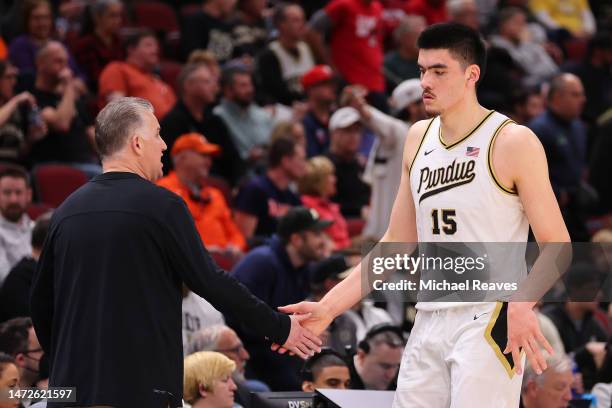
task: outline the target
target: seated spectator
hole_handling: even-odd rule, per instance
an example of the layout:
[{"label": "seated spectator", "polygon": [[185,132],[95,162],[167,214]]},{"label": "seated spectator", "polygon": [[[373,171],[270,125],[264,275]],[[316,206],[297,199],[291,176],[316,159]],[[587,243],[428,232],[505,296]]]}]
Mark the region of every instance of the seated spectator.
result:
[{"label": "seated spectator", "polygon": [[428,26],[436,23],[446,22],[449,20],[447,10],[447,5],[445,0],[408,0],[404,8],[405,12],[410,15],[418,15],[424,17],[426,20]]},{"label": "seated spectator", "polygon": [[[329,226],[331,222],[320,219],[315,211],[300,207],[292,209],[279,221],[278,236],[273,237],[268,243],[253,250],[243,257],[232,271],[232,275],[245,285],[253,294],[273,308],[302,301],[306,298],[309,292],[309,262],[322,260],[325,255],[325,234],[323,230]],[[299,359],[289,359],[285,356],[270,353],[269,345],[240,327],[235,327],[248,349],[252,359],[247,371],[252,377],[262,380],[274,390],[292,390],[299,389],[300,383],[298,374],[300,363]]]},{"label": "seated spectator", "polygon": [[584,89],[579,78],[572,74],[560,74],[551,81],[548,97],[548,106],[546,111],[532,120],[528,125],[541,141],[547,156],[549,172],[551,183],[560,205],[564,219],[573,240],[580,241],[589,240],[584,225],[584,211],[578,198],[581,183],[585,174],[587,141],[586,128],[580,118],[585,102]]},{"label": "seated spectator", "polygon": [[449,19],[450,21],[465,25],[479,32],[480,26],[478,8],[475,0],[451,0],[447,2],[447,8]]},{"label": "seated spectator", "polygon": [[378,390],[395,390],[397,385],[397,377],[405,344],[405,341],[399,327],[385,324],[373,328],[369,331],[364,339],[359,343],[357,352],[354,356],[350,364],[351,376],[351,389]]},{"label": "seated spectator", "polygon": [[99,78],[99,94],[101,106],[116,98],[126,96],[140,97],[149,100],[154,108],[155,114],[158,119],[163,118],[176,102],[176,97],[172,88],[160,79],[153,71],[159,63],[159,45],[154,33],[146,30],[141,30],[129,37],[125,42],[127,57],[125,61],[115,61],[108,64],[102,71]]},{"label": "seated spectator", "polygon": [[541,23],[550,31],[566,30],[576,37],[583,38],[587,38],[593,35],[596,30],[595,20],[590,8],[589,2],[580,0],[566,0],[562,2],[551,0],[529,0],[529,7]]},{"label": "seated spectator", "polygon": [[80,35],[73,48],[75,58],[81,68],[88,77],[90,89],[97,92],[98,88],[98,79],[104,67],[112,61],[119,61],[125,58],[123,45],[119,36],[119,32],[122,23],[123,7],[121,0],[96,0],[85,9],[84,20]]},{"label": "seated spectator", "polygon": [[303,148],[290,139],[280,138],[271,145],[268,151],[268,168],[265,174],[255,177],[241,186],[234,200],[234,216],[238,226],[247,240],[256,237],[269,237],[276,231],[278,219],[286,214],[290,207],[301,205],[301,199],[290,188],[290,184],[303,176],[305,169],[305,153]]},{"label": "seated spectator", "polygon": [[164,153],[162,160],[166,175],[173,167],[170,153],[176,140],[180,135],[193,132],[211,136],[210,141],[220,146],[221,150],[212,166],[211,173],[224,178],[232,185],[236,183],[244,170],[241,164],[241,159],[229,135],[229,131],[223,121],[210,111],[214,103],[218,86],[210,68],[203,63],[186,64],[182,69],[177,79],[179,94],[179,100],[160,122],[160,133],[168,148]]},{"label": "seated spectator", "polygon": [[251,60],[260,50],[264,48],[268,39],[268,33],[265,15],[267,1],[259,0],[238,0],[236,18],[233,22],[234,52],[235,57],[241,58],[250,64]]},{"label": "seated spectator", "polygon": [[0,284],[2,284],[12,268],[24,257],[29,255],[32,251],[31,242],[32,229],[34,224],[25,211],[32,201],[32,192],[28,175],[23,169],[12,167],[8,167],[0,172]]},{"label": "seated spectator", "polygon": [[29,149],[30,144],[44,136],[47,130],[40,116],[39,110],[35,99],[28,91],[15,95],[14,91],[18,70],[9,61],[0,61],[0,160],[22,164]]},{"label": "seated spectator", "polygon": [[40,370],[39,363],[43,355],[43,351],[39,343],[30,318],[21,317],[12,319],[0,324],[0,350],[8,354],[14,358],[16,366],[18,367],[21,387],[34,387],[37,382],[40,378]]},{"label": "seated spectator", "polygon": [[187,61],[187,65],[196,64],[202,64],[209,68],[213,84],[215,85],[214,90],[215,99],[219,96],[220,88],[221,72],[221,68],[217,59],[214,54],[210,51],[202,49],[197,49],[190,53]]},{"label": "seated spectator", "polygon": [[384,72],[386,80],[387,91],[390,91],[406,80],[420,77],[420,71],[417,62],[418,53],[417,40],[419,35],[426,27],[425,17],[413,15],[404,17],[393,33],[396,48],[385,55],[384,62]]},{"label": "seated spectator", "polygon": [[208,142],[203,135],[196,133],[191,133],[180,136],[174,143],[171,154],[175,170],[170,172],[168,176],[158,180],[157,184],[175,193],[183,199],[192,215],[202,241],[209,251],[227,253],[238,259],[246,248],[246,242],[242,234],[232,219],[231,211],[221,191],[214,187],[206,185],[206,178],[208,177],[214,156],[220,152],[219,146]]},{"label": "seated spectator", "polygon": [[79,80],[74,78],[73,73],[67,65],[67,53],[62,43],[51,41],[42,47],[37,55],[37,69],[35,86],[32,92],[37,101],[41,112],[41,116],[48,128],[46,136],[33,144],[28,158],[32,165],[45,162],[61,162],[78,167],[90,175],[100,174],[101,170],[97,157],[94,152],[93,129],[93,120],[90,116],[84,100]]},{"label": "seated spectator", "polygon": [[181,25],[181,42],[183,46],[184,55],[187,56],[193,51],[197,49],[205,49],[211,51],[219,62],[223,63],[235,56],[234,52],[235,44],[235,40],[233,34],[234,25],[227,20],[235,10],[236,0],[203,0],[201,10],[185,17]]},{"label": "seated spectator", "polygon": [[182,328],[183,350],[184,354],[188,356],[187,350],[195,335],[205,328],[217,325],[223,325],[225,321],[222,314],[217,310],[207,301],[203,298],[189,290],[186,285],[183,285],[182,292],[183,297],[182,306]]},{"label": "seated spectator", "polygon": [[322,349],[322,351],[311,357],[304,362],[304,366],[302,370],[302,384],[301,389],[305,392],[313,392],[317,389],[350,389],[350,374],[348,366],[346,362],[338,353],[330,349]]},{"label": "seated spectator", "polygon": [[[372,103],[381,109],[386,111],[385,80],[383,73],[383,31],[382,6],[378,0],[332,0],[322,9],[313,15],[309,23],[309,40],[313,50],[320,60],[327,64],[332,65],[345,82],[364,86],[369,92],[369,97]],[[329,48],[325,45],[324,38],[329,37]]]},{"label": "seated spectator", "polygon": [[502,10],[499,14],[499,29],[498,34],[491,36],[490,41],[492,46],[501,48],[507,51],[515,62],[522,68],[525,73],[523,80],[523,85],[529,87],[533,87],[551,79],[555,75],[559,72],[559,68],[553,60],[548,54],[542,45],[532,39],[529,34],[527,23],[526,14],[522,9],[514,7],[509,7]]},{"label": "seated spectator", "polygon": [[[0,351],[0,395],[3,395],[4,400],[9,390],[17,391],[19,386],[20,380],[19,371],[15,363],[14,358],[7,354]],[[0,408],[18,408],[21,406],[19,401],[9,402],[5,400],[0,402]]]},{"label": "seated spectator", "polygon": [[344,107],[334,113],[329,122],[329,129],[331,136],[330,148],[327,156],[335,166],[337,181],[337,194],[331,199],[339,204],[342,214],[346,217],[365,217],[370,199],[370,186],[361,179],[365,166],[365,159],[358,154],[363,130],[358,111],[351,107]]},{"label": "seated spectator", "polygon": [[259,381],[245,378],[245,370],[250,357],[242,342],[234,330],[229,327],[222,324],[216,324],[204,328],[195,333],[186,351],[186,356],[201,351],[215,351],[223,354],[234,362],[236,367],[232,374],[232,377],[237,386],[235,402],[246,407],[250,406],[250,392],[264,392],[269,391],[268,386]]},{"label": "seated spectator", "polygon": [[[0,322],[8,320],[17,317],[30,317],[29,300],[30,292],[37,264],[50,223],[50,214],[38,217],[31,234],[31,253],[23,257],[12,269],[0,287]],[[2,185],[2,179],[0,179],[0,185]]]},{"label": "seated spectator", "polygon": [[335,251],[346,248],[351,244],[346,221],[340,212],[339,205],[329,199],[336,194],[336,182],[335,169],[333,163],[327,158],[323,156],[317,156],[312,158],[307,162],[305,175],[298,182],[302,202],[305,206],[316,210],[322,219],[333,221],[326,231],[333,241]]},{"label": "seated spectator", "polygon": [[565,355],[555,355],[546,357],[547,369],[541,374],[537,374],[531,365],[527,364],[523,377],[521,392],[521,407],[526,408],[561,407],[567,407],[572,397],[571,387],[573,382],[572,367],[572,361]]},{"label": "seated spectator", "polygon": [[262,100],[267,103],[272,103],[276,102],[290,106],[294,101],[301,100],[305,94],[301,82],[301,77],[315,65],[314,58],[308,44],[304,41],[305,31],[305,19],[303,9],[297,4],[279,3],[274,12],[273,21],[278,33],[277,39],[271,42],[259,55],[257,59],[257,78]]},{"label": "seated spectator", "polygon": [[[34,78],[37,67],[36,61],[39,50],[53,39],[53,16],[51,4],[48,0],[25,0],[23,3],[21,16],[25,32],[12,40],[9,47],[9,60],[20,70],[20,75],[25,76],[25,82],[28,83]],[[85,88],[84,78],[72,56],[67,51],[68,64],[78,78],[79,88],[80,86],[84,92]]]},{"label": "seated spectator", "polygon": [[306,139],[304,127],[301,122],[283,121],[282,122],[278,122],[272,131],[270,139],[270,143],[274,143],[274,141],[280,138],[288,138],[293,140],[305,150],[306,148]]},{"label": "seated spectator", "polygon": [[538,88],[526,90],[521,89],[516,92],[513,98],[513,108],[510,115],[513,120],[519,124],[524,125],[528,124],[536,117],[542,114],[546,107],[545,99],[540,90]]},{"label": "seated spectator", "polygon": [[231,138],[238,151],[242,160],[255,164],[263,158],[265,153],[264,147],[269,143],[271,130],[274,124],[270,113],[254,103],[254,88],[251,75],[246,69],[238,67],[228,67],[223,72],[221,82],[223,97],[220,104],[212,111],[222,119],[229,130]]},{"label": "seated spectator", "polygon": [[222,354],[214,352],[205,351],[192,354],[184,359],[184,375],[183,396],[185,401],[193,408],[232,408],[234,405],[234,394],[236,390],[236,386],[231,377],[231,375],[235,368],[234,362]]},{"label": "seated spectator", "polygon": [[307,111],[302,122],[304,126],[306,137],[306,150],[308,158],[326,153],[329,147],[329,142],[328,123],[336,104],[336,89],[337,87],[332,70],[329,66],[321,65],[316,65],[302,77],[301,82],[303,88],[307,96]]}]

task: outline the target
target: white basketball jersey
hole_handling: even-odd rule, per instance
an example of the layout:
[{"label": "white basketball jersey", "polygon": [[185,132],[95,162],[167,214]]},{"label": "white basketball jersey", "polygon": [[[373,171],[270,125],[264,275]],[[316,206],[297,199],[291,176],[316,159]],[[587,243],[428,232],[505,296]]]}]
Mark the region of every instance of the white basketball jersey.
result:
[{"label": "white basketball jersey", "polygon": [[[410,182],[416,213],[416,227],[419,242],[463,242],[482,243],[505,242],[527,242],[529,224],[516,191],[501,184],[497,179],[491,164],[492,156],[492,146],[499,132],[504,126],[512,121],[498,112],[491,111],[473,130],[454,143],[446,144],[441,133],[441,122],[439,116],[431,120],[410,169]],[[418,309],[437,309],[442,305],[430,304],[419,304]],[[527,274],[525,269],[515,272],[521,276]],[[489,245],[491,252],[496,252],[496,247]]]}]

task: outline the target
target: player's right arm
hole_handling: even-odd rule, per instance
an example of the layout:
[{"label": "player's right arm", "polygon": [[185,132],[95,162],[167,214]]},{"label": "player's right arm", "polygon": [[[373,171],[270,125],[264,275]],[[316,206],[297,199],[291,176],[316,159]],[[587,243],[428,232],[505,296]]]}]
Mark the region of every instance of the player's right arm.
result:
[{"label": "player's right arm", "polygon": [[[390,217],[389,227],[379,243],[388,242],[417,243],[415,209],[410,186],[410,177],[409,172],[430,120],[424,120],[416,123],[409,129],[404,148],[401,180]],[[352,268],[350,275],[332,289],[318,302],[306,302],[280,307],[279,310],[288,313],[311,313],[311,317],[306,323],[302,322],[302,325],[318,335],[330,324],[333,319],[354,305],[372,289],[362,287],[362,261]]]}]

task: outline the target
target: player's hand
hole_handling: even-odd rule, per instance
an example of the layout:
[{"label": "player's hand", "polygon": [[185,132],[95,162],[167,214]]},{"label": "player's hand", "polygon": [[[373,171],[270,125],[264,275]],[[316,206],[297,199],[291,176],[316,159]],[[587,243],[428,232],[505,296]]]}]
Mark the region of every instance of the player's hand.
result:
[{"label": "player's hand", "polygon": [[290,316],[291,322],[291,327],[289,335],[285,343],[281,347],[273,347],[273,350],[278,350],[282,354],[288,350],[293,353],[304,359],[308,358],[321,350],[320,346],[322,343],[320,339],[308,329],[301,326],[303,322],[310,318],[310,314],[304,314],[302,315],[294,315]]},{"label": "player's hand", "polygon": [[[279,311],[296,315],[304,315],[309,316],[300,322],[301,326],[309,330],[316,336],[320,336],[333,320],[333,317],[325,305],[320,302],[300,302],[300,303],[279,307]],[[277,344],[272,344],[272,350],[277,351],[282,354],[288,351],[286,348]]]},{"label": "player's hand", "polygon": [[508,331],[508,342],[503,354],[512,353],[512,357],[515,365],[516,374],[521,374],[523,370],[521,363],[520,351],[524,350],[528,360],[534,370],[539,376],[547,367],[545,359],[541,351],[542,346],[551,356],[554,352],[553,349],[541,332],[536,314],[532,308],[532,304],[524,302],[509,302],[507,315]]}]

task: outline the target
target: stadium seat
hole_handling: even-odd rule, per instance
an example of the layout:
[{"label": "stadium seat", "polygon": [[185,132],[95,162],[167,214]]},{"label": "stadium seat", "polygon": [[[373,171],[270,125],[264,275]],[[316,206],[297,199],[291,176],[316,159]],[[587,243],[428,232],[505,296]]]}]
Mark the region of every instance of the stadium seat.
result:
[{"label": "stadium seat", "polygon": [[73,192],[88,181],[86,174],[80,170],[66,165],[58,164],[46,164],[37,166],[33,170],[33,182],[39,202],[51,207],[56,208]]},{"label": "stadium seat", "polygon": [[213,259],[219,266],[219,267],[228,272],[230,272],[235,264],[237,263],[238,259],[229,255],[223,253],[217,252],[210,252]]},{"label": "stadium seat", "polygon": [[351,238],[357,236],[359,236],[362,232],[365,225],[365,220],[364,220],[360,218],[349,218],[346,220],[347,224],[349,235]]},{"label": "stadium seat", "polygon": [[30,219],[35,220],[40,217],[40,216],[53,209],[53,208],[47,205],[40,203],[32,203],[26,210],[26,212],[30,218]]},{"label": "stadium seat", "polygon": [[133,22],[136,26],[145,27],[157,32],[165,32],[166,36],[179,34],[179,27],[176,15],[174,9],[167,4],[157,1],[144,1],[133,4]]},{"label": "stadium seat", "polygon": [[182,66],[180,63],[174,61],[162,60],[160,63],[160,73],[161,79],[173,88],[178,93],[177,84],[177,78],[181,70]]},{"label": "stadium seat", "polygon": [[228,182],[224,179],[219,177],[212,176],[208,176],[205,181],[206,184],[212,187],[219,189],[222,193],[228,205],[232,206],[232,191],[231,187]]}]

